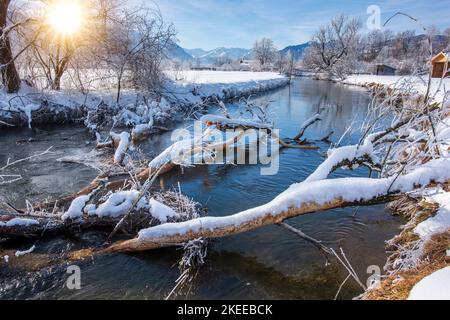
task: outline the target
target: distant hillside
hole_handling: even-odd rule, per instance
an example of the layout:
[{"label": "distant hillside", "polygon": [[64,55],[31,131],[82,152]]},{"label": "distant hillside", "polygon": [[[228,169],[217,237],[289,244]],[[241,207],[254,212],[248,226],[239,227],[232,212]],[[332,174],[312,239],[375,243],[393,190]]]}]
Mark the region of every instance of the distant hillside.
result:
[{"label": "distant hillside", "polygon": [[194,60],[193,56],[187,52],[181,47],[178,45],[174,43],[169,50],[167,54],[169,59],[173,60],[177,60],[185,62],[185,61],[189,62]]},{"label": "distant hillside", "polygon": [[305,51],[310,45],[309,41],[308,43],[306,43],[298,45],[289,46],[279,51],[284,55],[285,55],[289,52],[290,52],[294,55],[294,59],[296,60],[300,60],[303,59]]},{"label": "distant hillside", "polygon": [[208,53],[209,52],[205,50],[200,48],[190,49],[188,49],[184,48],[185,51],[190,54],[194,58],[202,56]]}]

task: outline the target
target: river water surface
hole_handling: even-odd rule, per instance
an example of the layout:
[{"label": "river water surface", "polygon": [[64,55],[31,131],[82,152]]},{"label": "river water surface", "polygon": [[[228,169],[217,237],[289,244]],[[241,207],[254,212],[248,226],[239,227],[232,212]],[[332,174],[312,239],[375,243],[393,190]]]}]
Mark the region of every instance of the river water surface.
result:
[{"label": "river water surface", "polygon": [[[188,294],[177,298],[200,299],[333,299],[339,287],[347,275],[344,268],[337,264],[325,265],[325,260],[316,248],[277,226],[270,226],[254,231],[213,241],[210,245],[207,262]],[[21,298],[32,299],[164,299],[171,290],[179,274],[176,265],[181,253],[175,249],[128,255],[122,254],[98,258],[80,264],[82,275],[82,289],[73,291],[64,286],[67,277],[64,266],[47,267],[48,255],[100,243],[104,240],[104,234],[88,233],[78,238],[59,239],[36,243],[36,252],[25,265],[0,265],[0,298],[7,299]],[[294,183],[304,180],[323,160],[329,144],[318,142],[322,150],[283,150],[280,156],[280,172],[274,176],[260,176],[260,166],[203,166],[182,171],[177,170],[164,177],[164,186],[168,188],[180,186],[183,192],[206,207],[210,216],[224,216],[267,203]],[[4,163],[9,157],[18,159],[54,145],[54,154],[18,166],[16,170],[24,175],[24,179],[13,186],[0,187],[0,199],[22,208],[26,199],[31,201],[68,194],[80,190],[97,175],[96,171],[80,165],[68,164],[56,161],[59,157],[90,151],[94,146],[92,139],[83,128],[58,127],[39,130],[14,130],[0,133],[0,163]],[[291,87],[266,94],[258,99],[271,99],[277,125],[283,137],[294,137],[302,123],[322,108],[322,120],[306,132],[309,139],[319,139],[334,131],[332,140],[337,141],[352,122],[357,123],[365,118],[369,101],[369,94],[361,89],[307,79],[296,79]],[[363,282],[368,278],[367,267],[374,265],[382,267],[386,261],[385,242],[396,234],[402,221],[393,217],[381,206],[340,209],[291,219],[289,223],[334,248],[342,247]],[[151,139],[140,147],[149,155],[155,155],[171,144],[169,133]],[[340,299],[350,299],[361,293],[361,289],[350,279],[340,294]],[[332,177],[355,176],[366,176],[368,171],[361,169],[354,171],[338,171]],[[356,142],[359,134],[355,131],[345,139],[346,143]],[[229,107],[232,111],[236,106],[230,103]]]}]

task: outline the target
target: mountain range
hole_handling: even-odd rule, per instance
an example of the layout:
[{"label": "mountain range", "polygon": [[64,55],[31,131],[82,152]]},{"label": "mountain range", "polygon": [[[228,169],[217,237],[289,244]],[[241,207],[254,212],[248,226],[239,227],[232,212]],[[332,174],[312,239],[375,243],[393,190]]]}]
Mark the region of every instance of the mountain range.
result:
[{"label": "mountain range", "polygon": [[[221,47],[210,50],[205,50],[200,48],[190,49],[186,49],[174,43],[168,54],[168,57],[173,60],[178,60],[184,62],[198,63],[203,66],[213,65],[218,60],[222,59],[223,60],[227,59],[231,61],[235,61],[242,58],[247,59],[252,59],[252,49],[236,48],[229,48]],[[305,43],[299,45],[289,46],[279,51],[284,55],[291,51],[297,61],[302,58],[305,50],[309,47],[310,43]]]}]

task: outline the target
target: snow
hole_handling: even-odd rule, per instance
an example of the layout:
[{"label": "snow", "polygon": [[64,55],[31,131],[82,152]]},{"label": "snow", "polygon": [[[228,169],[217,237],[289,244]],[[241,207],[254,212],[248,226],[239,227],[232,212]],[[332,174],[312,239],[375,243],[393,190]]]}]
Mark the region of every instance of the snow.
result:
[{"label": "snow", "polygon": [[188,140],[182,140],[175,143],[169,147],[161,153],[149,163],[149,168],[154,169],[158,169],[162,167],[171,162],[180,162],[181,159],[185,154],[190,152],[194,143],[193,139]]},{"label": "snow", "polygon": [[205,217],[177,224],[170,223],[139,231],[139,239],[144,240],[164,236],[171,236],[204,230],[209,230],[229,226],[239,226],[263,217],[269,213],[274,217],[292,208],[298,208],[311,203],[322,205],[326,204],[337,199],[350,203],[358,201],[371,200],[387,194],[389,190],[393,192],[409,192],[415,189],[420,185],[425,186],[433,182],[444,182],[450,178],[450,160],[444,159],[437,159],[430,162],[398,178],[373,179],[367,178],[350,178],[315,181],[308,183],[296,183],[268,204],[225,217]]},{"label": "snow", "polygon": [[413,287],[408,300],[450,300],[450,267],[442,269],[425,278]]},{"label": "snow", "polygon": [[[92,216],[97,216],[101,218],[106,217],[117,218],[126,214],[127,214],[130,209],[139,196],[139,192],[135,190],[129,191],[123,191],[115,193],[110,196],[107,201],[100,205],[95,211],[91,209],[90,214]],[[138,209],[146,208],[147,204],[145,198],[141,198],[136,207]]]},{"label": "snow", "polygon": [[[224,84],[229,84],[250,82],[259,81],[278,79],[284,79],[284,76],[274,72],[259,72],[221,71],[182,71],[181,74],[182,81],[177,81],[180,83],[208,84],[215,84],[219,83]],[[174,72],[170,71],[166,71],[166,73],[170,78],[174,79]],[[180,72],[177,72],[178,77],[180,78]]]},{"label": "snow", "polygon": [[436,132],[436,137],[438,141],[439,141],[441,145],[441,149],[443,156],[448,157],[450,157],[450,117],[447,117],[447,118],[443,120],[437,125]]},{"label": "snow", "polygon": [[307,128],[316,122],[321,120],[321,115],[319,114],[317,114],[312,117],[306,120],[301,126],[300,132],[301,131]]},{"label": "snow", "polygon": [[[139,192],[135,190],[129,191],[121,191],[110,195],[108,199],[96,209],[96,205],[85,205],[89,200],[89,196],[80,196],[73,201],[68,211],[62,216],[62,220],[65,221],[69,219],[74,220],[82,217],[83,212],[91,216],[116,218],[125,215],[139,196]],[[178,218],[179,214],[169,207],[152,198],[147,204],[145,197],[142,197],[135,208],[139,209],[149,209],[151,215],[162,223],[166,223],[169,218]]]},{"label": "snow", "polygon": [[[63,117],[74,114],[78,117],[82,114],[83,105],[89,113],[84,125],[95,131],[97,125],[91,118],[95,119],[100,106],[104,113],[112,116],[116,126],[134,127],[142,125],[152,126],[156,123],[162,124],[174,117],[181,109],[190,108],[203,103],[205,100],[215,98],[225,101],[278,88],[288,84],[288,79],[276,73],[264,72],[224,72],[209,71],[205,72],[187,72],[188,76],[185,81],[179,82],[168,80],[165,84],[167,95],[158,100],[153,100],[143,101],[141,94],[134,90],[123,90],[119,103],[117,102],[113,83],[105,85],[104,81],[98,84],[92,84],[92,88],[88,94],[79,93],[76,88],[70,89],[70,80],[63,86],[68,88],[60,91],[44,90],[40,91],[23,83],[18,94],[8,94],[0,91],[0,120],[7,123],[11,116],[12,112],[20,112],[28,119],[27,124],[31,126],[33,112],[42,107],[43,100],[48,102],[47,110]],[[145,126],[142,126],[136,130],[145,130]],[[94,79],[98,78],[97,71]],[[66,75],[70,74],[70,69]]]},{"label": "snow", "polygon": [[127,132],[123,132],[120,134],[111,133],[111,136],[114,141],[119,141],[114,157],[114,163],[119,165],[121,164],[126,153],[130,145],[130,134]]},{"label": "snow", "polygon": [[170,163],[184,167],[190,167],[195,164],[209,163],[210,161],[214,162],[213,157],[217,148],[224,148],[225,146],[229,146],[235,143],[245,133],[241,132],[234,132],[229,139],[223,141],[219,139],[213,141],[209,139],[217,133],[222,137],[222,132],[217,130],[213,125],[203,132],[203,135],[199,138],[184,139],[176,142],[166,149],[149,163],[149,168],[153,170],[157,170]]},{"label": "snow", "polygon": [[132,139],[135,140],[139,139],[140,137],[144,136],[149,133],[152,128],[152,126],[148,124],[139,124],[141,125],[137,125],[132,131]]},{"label": "snow", "polygon": [[358,146],[360,145],[347,146],[335,149],[330,149],[328,152],[328,157],[316,170],[312,175],[305,180],[305,182],[316,181],[326,179],[335,167],[344,161],[350,161],[364,157],[364,156],[370,158],[375,164],[378,160],[374,155],[374,150],[372,142],[372,135],[365,139],[364,145]]},{"label": "snow", "polygon": [[276,73],[266,72],[231,72],[209,71],[203,71],[199,72],[187,71],[187,75],[186,80],[173,82],[170,89],[172,96],[176,98],[178,103],[183,102],[189,105],[201,104],[205,99],[215,97],[219,100],[223,101],[233,99],[274,89],[287,85],[289,82],[287,78]]},{"label": "snow", "polygon": [[153,217],[157,219],[162,223],[166,223],[169,218],[179,218],[180,216],[179,214],[169,207],[163,204],[152,198],[149,203],[150,207],[150,213]]},{"label": "snow", "polygon": [[67,212],[62,216],[62,220],[65,221],[69,219],[74,220],[81,218],[82,214],[87,202],[89,201],[90,197],[85,195],[86,196],[81,196],[73,200],[73,201]]},{"label": "snow", "polygon": [[24,106],[20,106],[17,108],[19,112],[20,111],[24,112],[27,117],[28,121],[28,128],[31,129],[32,117],[32,112],[35,111],[39,110],[41,106],[38,104],[28,104]]},{"label": "snow", "polygon": [[37,220],[21,218],[15,218],[6,222],[0,222],[0,227],[16,227],[20,226],[22,227],[26,227],[34,225],[38,225],[39,223]]},{"label": "snow", "polygon": [[439,188],[436,193],[430,196],[426,197],[426,202],[438,204],[440,208],[437,214],[433,217],[419,224],[415,229],[415,233],[425,240],[436,234],[444,232],[450,230],[450,193],[446,192]]},{"label": "snow", "polygon": [[[408,76],[388,76],[366,75],[353,75],[341,82],[346,84],[362,86],[366,86],[369,84],[374,83],[383,85],[388,86],[392,88],[411,87],[416,91],[414,92],[425,96],[427,88],[428,81],[428,77]],[[440,88],[439,87],[441,80],[439,79],[432,79],[431,88],[431,96],[433,96],[436,92],[435,101],[442,102],[445,95],[444,88],[450,88],[450,79],[444,79]]]},{"label": "snow", "polygon": [[36,247],[34,244],[31,248],[25,251],[16,251],[15,256],[18,257],[24,256],[33,252],[36,248]]}]

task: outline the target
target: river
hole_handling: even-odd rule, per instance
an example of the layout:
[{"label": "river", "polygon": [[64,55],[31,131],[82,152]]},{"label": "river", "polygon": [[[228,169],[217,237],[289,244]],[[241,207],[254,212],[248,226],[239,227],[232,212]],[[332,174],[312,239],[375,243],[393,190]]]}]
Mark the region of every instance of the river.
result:
[{"label": "river", "polygon": [[[213,241],[210,245],[207,261],[187,296],[177,298],[184,299],[333,299],[339,287],[347,275],[345,269],[335,262],[326,267],[324,258],[316,248],[277,226],[270,226],[258,230]],[[64,286],[67,276],[64,266],[47,266],[48,255],[102,243],[105,235],[91,232],[78,237],[37,242],[35,254],[23,265],[11,265],[0,270],[0,299],[163,299],[171,290],[179,274],[175,264],[182,253],[174,249],[165,249],[152,252],[128,255],[122,254],[98,258],[81,263],[82,289],[71,291]],[[285,149],[281,152],[279,173],[274,176],[261,176],[259,165],[235,166],[205,166],[175,171],[163,177],[165,188],[181,188],[183,193],[199,202],[207,209],[210,216],[221,216],[239,212],[268,202],[292,184],[304,180],[323,160],[329,144],[317,141],[320,150]],[[38,130],[20,129],[0,133],[0,164],[10,158],[24,157],[54,145],[54,154],[18,166],[16,170],[23,173],[24,179],[13,186],[0,187],[0,198],[20,207],[25,206],[25,199],[32,201],[69,194],[81,189],[97,175],[96,171],[81,165],[68,164],[55,161],[60,157],[81,152],[88,152],[94,148],[93,140],[83,128],[71,127],[51,127]],[[352,122],[356,126],[365,118],[370,98],[366,91],[359,88],[302,78],[294,80],[292,86],[259,96],[255,100],[270,99],[272,112],[283,137],[294,137],[302,123],[322,108],[322,120],[307,131],[307,138],[319,140],[333,131],[332,141],[337,141]],[[289,223],[334,249],[342,247],[363,282],[371,275],[366,273],[369,266],[383,266],[387,257],[384,248],[385,242],[397,233],[402,220],[394,217],[381,206],[339,209],[291,219]],[[148,155],[155,155],[170,144],[170,132],[151,138],[140,146]],[[361,289],[350,279],[340,294],[339,299],[350,299],[361,293]],[[331,177],[367,176],[367,170],[359,169],[355,171],[338,171]],[[347,143],[357,142],[359,131],[352,132],[343,140]],[[228,104],[229,110],[237,109],[235,104]],[[190,126],[189,122],[178,126]]]}]

